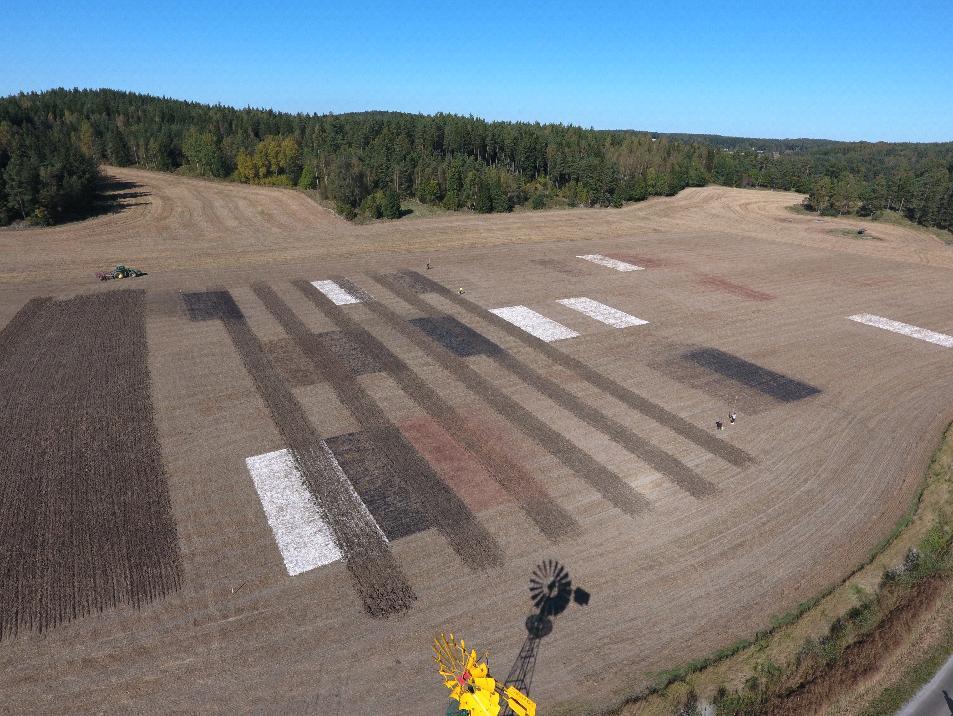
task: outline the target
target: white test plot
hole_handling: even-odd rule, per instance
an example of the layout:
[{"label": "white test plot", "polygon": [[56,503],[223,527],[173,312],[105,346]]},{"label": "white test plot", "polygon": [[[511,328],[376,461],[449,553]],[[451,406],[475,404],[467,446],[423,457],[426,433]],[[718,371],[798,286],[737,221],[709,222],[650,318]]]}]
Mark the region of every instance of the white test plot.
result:
[{"label": "white test plot", "polygon": [[854,321],[911,337],[946,347],[953,347],[953,336],[933,331],[872,314],[863,313],[849,316],[849,320]]},{"label": "white test plot", "polygon": [[582,255],[576,257],[584,260],[619,271],[626,272],[644,270],[644,267],[597,254],[591,255]]},{"label": "white test plot", "polygon": [[557,302],[614,328],[623,328],[648,324],[649,322],[587,297],[574,297],[558,300]]},{"label": "white test plot", "polygon": [[323,293],[329,299],[337,305],[346,305],[360,303],[360,299],[355,296],[333,281],[329,280],[320,280],[311,282],[313,286]]},{"label": "white test plot", "polygon": [[322,517],[320,508],[306,486],[289,450],[284,449],[247,458],[246,465],[254,484],[289,575],[293,576],[341,559],[342,555],[334,541],[331,529]]},{"label": "white test plot", "polygon": [[577,332],[522,305],[490,309],[491,312],[543,341],[548,342],[576,337],[580,335]]}]

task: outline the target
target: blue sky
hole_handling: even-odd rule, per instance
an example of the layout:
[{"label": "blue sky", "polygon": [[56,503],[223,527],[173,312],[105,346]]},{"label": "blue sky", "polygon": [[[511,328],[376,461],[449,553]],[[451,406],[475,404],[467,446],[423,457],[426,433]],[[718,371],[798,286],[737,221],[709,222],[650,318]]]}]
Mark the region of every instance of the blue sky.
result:
[{"label": "blue sky", "polygon": [[953,140],[953,0],[914,2],[673,2],[404,2],[215,2],[173,0],[144,3],[5,0],[2,15],[8,29],[0,46],[0,95],[59,86],[109,87],[206,102],[320,113],[381,109],[429,113],[443,111],[498,119],[572,123],[586,126],[753,136],[912,141]]}]

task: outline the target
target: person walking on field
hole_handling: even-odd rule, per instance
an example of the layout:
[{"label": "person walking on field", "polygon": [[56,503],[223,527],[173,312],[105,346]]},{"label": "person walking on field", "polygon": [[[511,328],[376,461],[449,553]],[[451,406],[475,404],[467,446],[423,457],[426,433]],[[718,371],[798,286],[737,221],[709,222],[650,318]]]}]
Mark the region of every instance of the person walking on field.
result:
[{"label": "person walking on field", "polygon": [[732,412],[732,413],[729,414],[729,420],[732,425],[736,422],[736,418],[737,418],[736,414]]}]

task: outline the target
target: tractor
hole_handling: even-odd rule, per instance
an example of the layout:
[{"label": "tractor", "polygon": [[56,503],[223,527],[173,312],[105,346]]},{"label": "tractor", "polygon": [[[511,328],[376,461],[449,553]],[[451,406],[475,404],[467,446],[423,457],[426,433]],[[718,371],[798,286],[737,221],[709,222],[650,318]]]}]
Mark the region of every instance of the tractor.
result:
[{"label": "tractor", "polygon": [[110,271],[100,272],[96,274],[97,278],[102,281],[114,279],[119,279],[144,276],[145,272],[122,265],[117,265],[114,270]]}]

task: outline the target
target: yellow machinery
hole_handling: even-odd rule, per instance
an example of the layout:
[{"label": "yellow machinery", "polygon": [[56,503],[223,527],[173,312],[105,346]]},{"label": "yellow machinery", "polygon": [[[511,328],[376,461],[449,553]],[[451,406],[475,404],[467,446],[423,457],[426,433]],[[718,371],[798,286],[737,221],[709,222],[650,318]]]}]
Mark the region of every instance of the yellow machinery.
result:
[{"label": "yellow machinery", "polygon": [[480,660],[475,649],[467,654],[464,639],[457,643],[452,633],[448,637],[442,634],[434,640],[433,648],[435,660],[452,699],[459,701],[461,711],[465,711],[472,716],[498,716],[501,709],[500,698],[504,697],[509,710],[517,716],[536,716],[536,703],[513,686],[503,687],[489,675],[485,656]]}]

